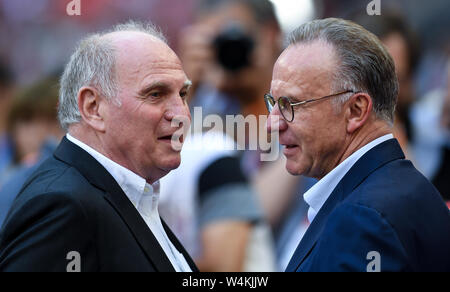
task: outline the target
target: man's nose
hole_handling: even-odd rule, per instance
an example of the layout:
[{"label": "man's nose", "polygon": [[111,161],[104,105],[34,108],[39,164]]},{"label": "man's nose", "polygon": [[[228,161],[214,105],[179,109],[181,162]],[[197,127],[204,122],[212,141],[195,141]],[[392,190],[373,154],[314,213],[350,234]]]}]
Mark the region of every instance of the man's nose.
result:
[{"label": "man's nose", "polygon": [[167,105],[167,107],[164,116],[168,121],[172,121],[173,119],[178,117],[182,117],[186,118],[190,120],[191,119],[191,115],[186,101],[184,100],[179,96],[174,98]]},{"label": "man's nose", "polygon": [[281,132],[286,130],[288,126],[287,123],[280,113],[278,106],[278,104],[276,104],[274,108],[272,110],[268,117],[267,124],[267,129],[268,133],[274,132],[275,131],[279,131]]}]

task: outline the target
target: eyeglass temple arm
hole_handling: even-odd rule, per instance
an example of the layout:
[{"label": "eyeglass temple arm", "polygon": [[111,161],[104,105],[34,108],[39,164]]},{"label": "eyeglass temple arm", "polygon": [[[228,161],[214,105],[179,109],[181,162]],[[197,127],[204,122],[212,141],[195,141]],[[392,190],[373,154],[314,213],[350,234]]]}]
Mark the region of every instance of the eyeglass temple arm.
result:
[{"label": "eyeglass temple arm", "polygon": [[304,104],[308,103],[322,100],[328,98],[336,96],[341,94],[352,93],[358,93],[352,90],[348,90],[343,92],[342,92],[326,96],[317,99],[313,99],[299,102],[295,103],[291,103],[291,106],[295,106]]}]

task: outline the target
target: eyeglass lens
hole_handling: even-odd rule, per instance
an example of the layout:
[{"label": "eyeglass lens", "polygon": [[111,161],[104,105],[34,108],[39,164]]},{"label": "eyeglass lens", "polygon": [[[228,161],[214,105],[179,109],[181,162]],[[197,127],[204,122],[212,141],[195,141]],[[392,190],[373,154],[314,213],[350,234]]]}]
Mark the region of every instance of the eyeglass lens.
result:
[{"label": "eyeglass lens", "polygon": [[292,111],[292,107],[288,98],[286,97],[280,97],[279,101],[278,102],[280,109],[281,112],[286,120],[291,121],[293,112]]}]

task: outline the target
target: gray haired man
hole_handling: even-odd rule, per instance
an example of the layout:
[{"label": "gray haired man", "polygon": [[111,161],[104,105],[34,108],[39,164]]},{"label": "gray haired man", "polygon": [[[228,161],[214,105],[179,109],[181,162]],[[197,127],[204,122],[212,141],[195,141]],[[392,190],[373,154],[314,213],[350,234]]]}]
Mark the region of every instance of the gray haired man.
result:
[{"label": "gray haired man", "polygon": [[286,168],[291,174],[311,176],[320,180],[303,197],[309,205],[308,218],[311,224],[301,241],[286,271],[450,271],[450,214],[440,195],[430,182],[407,161],[397,141],[392,134],[393,118],[397,99],[398,87],[393,60],[377,38],[357,24],[339,19],[323,19],[306,23],[294,31],[289,37],[289,45],[279,58],[274,67],[271,92],[264,97],[270,113],[268,130],[279,130],[287,161]]},{"label": "gray haired man", "polygon": [[190,84],[175,53],[169,48],[163,36],[153,26],[131,22],[104,33],[92,35],[83,40],[71,57],[61,79],[59,118],[62,125],[68,132],[53,156],[45,162],[29,179],[11,208],[0,235],[0,271],[197,271],[194,263],[176,238],[158,215],[159,179],[180,164],[180,153],[172,145],[172,139],[178,128],[172,127],[172,122],[177,116],[189,121],[190,115],[185,99]]}]

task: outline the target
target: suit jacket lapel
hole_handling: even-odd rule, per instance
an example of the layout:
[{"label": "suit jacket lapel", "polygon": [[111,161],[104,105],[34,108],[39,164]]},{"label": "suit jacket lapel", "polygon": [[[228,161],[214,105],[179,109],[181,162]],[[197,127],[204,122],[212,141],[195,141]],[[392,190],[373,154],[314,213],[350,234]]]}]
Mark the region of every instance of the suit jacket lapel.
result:
[{"label": "suit jacket lapel", "polygon": [[309,255],[314,247],[322,232],[326,224],[329,215],[336,207],[342,201],[375,170],[394,160],[405,158],[404,154],[396,139],[391,139],[378,145],[369,151],[360,158],[344,177],[333,191],[328,199],[318,213],[305,234],[297,248],[286,270],[288,272],[296,271]]},{"label": "suit jacket lapel", "polygon": [[99,162],[81,148],[64,138],[60,145],[53,155],[58,159],[73,166],[92,184],[105,191],[105,198],[114,208],[119,214],[126,224],[143,250],[149,260],[153,265],[156,271],[167,271],[174,272],[175,270],[151,231],[136,209],[127,197],[114,179]]},{"label": "suit jacket lapel", "polygon": [[144,251],[150,261],[154,266],[156,271],[165,272],[175,272],[175,270],[159,243],[145,222],[136,209],[121,190],[117,190],[115,191],[106,193],[105,197],[120,215],[131,231],[139,244]]},{"label": "suit jacket lapel", "polygon": [[198,268],[197,267],[191,257],[179,241],[178,239],[167,225],[161,217],[161,221],[166,232],[170,240],[178,251],[182,253],[190,267],[193,272],[199,272]]},{"label": "suit jacket lapel", "polygon": [[340,182],[321,209],[312,222],[293,255],[286,270],[288,272],[292,272],[297,270],[310,253],[314,247],[321,234],[326,222],[328,216],[339,202],[343,195],[343,187]]}]

